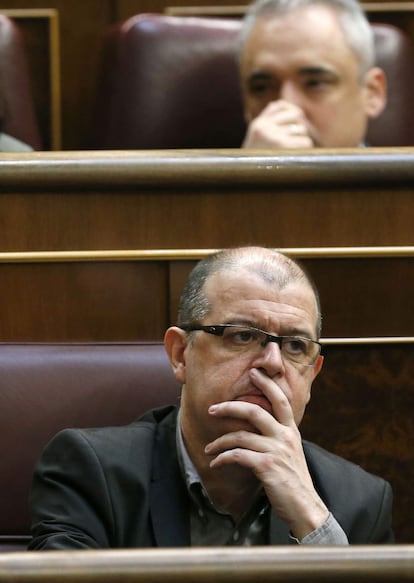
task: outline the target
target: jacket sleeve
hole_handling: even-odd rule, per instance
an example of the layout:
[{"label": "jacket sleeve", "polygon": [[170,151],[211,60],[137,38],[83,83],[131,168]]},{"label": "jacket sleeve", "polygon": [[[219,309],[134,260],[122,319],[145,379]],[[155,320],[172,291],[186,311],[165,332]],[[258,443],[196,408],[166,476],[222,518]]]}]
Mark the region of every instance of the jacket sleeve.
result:
[{"label": "jacket sleeve", "polygon": [[378,506],[377,519],[373,520],[371,533],[369,533],[369,537],[368,543],[386,543],[390,544],[395,543],[395,538],[392,526],[392,514],[393,496],[390,484],[384,480],[380,480],[381,488],[378,498]]}]

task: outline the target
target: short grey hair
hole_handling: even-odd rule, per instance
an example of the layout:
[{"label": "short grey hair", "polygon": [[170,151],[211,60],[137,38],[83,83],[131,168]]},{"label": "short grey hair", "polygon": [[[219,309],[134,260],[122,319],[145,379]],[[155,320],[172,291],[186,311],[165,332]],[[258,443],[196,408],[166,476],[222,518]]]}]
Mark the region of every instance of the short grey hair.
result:
[{"label": "short grey hair", "polygon": [[212,307],[205,293],[205,284],[212,275],[223,271],[234,270],[245,267],[258,274],[268,283],[277,285],[278,289],[283,289],[286,285],[297,281],[302,282],[310,288],[314,295],[317,307],[316,338],[320,338],[322,318],[319,294],[313,281],[300,263],[274,249],[262,247],[239,247],[221,250],[210,255],[198,262],[190,274],[182,294],[179,306],[177,326],[201,323],[210,312]]},{"label": "short grey hair", "polygon": [[338,14],[338,21],[348,46],[355,53],[360,65],[360,77],[361,81],[368,70],[375,65],[375,51],[373,30],[358,0],[257,0],[249,6],[244,19],[240,37],[239,48],[241,57],[248,38],[257,20],[262,17],[282,15],[292,11],[310,6],[326,6]]}]

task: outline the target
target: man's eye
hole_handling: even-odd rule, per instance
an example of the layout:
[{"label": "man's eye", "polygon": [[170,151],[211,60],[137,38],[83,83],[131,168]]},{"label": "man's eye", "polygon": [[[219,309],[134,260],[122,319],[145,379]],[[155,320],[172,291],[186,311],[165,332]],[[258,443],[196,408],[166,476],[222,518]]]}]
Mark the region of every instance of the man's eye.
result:
[{"label": "man's eye", "polygon": [[300,339],[291,339],[284,342],[284,346],[285,350],[291,354],[306,354],[307,352],[307,343],[304,341]]},{"label": "man's eye", "polygon": [[256,80],[252,80],[248,85],[248,91],[250,94],[261,95],[269,94],[276,95],[280,92],[280,86],[279,82],[265,79],[263,80],[258,79]]},{"label": "man's eye", "polygon": [[234,330],[229,333],[228,338],[232,343],[241,345],[244,344],[248,344],[255,341],[256,339],[255,333],[249,330],[244,330]]},{"label": "man's eye", "polygon": [[257,84],[251,84],[249,87],[249,92],[252,94],[262,94],[266,93],[269,89],[269,87],[265,84],[261,84],[255,83]]},{"label": "man's eye", "polygon": [[332,81],[326,78],[313,78],[315,79],[310,79],[306,80],[305,85],[306,89],[317,89],[315,90],[327,88],[328,86],[332,85]]}]

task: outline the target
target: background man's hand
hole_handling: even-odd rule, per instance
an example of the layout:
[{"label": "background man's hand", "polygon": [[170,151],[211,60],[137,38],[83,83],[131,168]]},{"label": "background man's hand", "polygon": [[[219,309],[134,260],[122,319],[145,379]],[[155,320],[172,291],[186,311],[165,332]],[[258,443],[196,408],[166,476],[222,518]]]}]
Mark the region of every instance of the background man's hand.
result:
[{"label": "background man's hand", "polygon": [[243,148],[254,148],[258,149],[263,148],[309,148],[315,145],[309,133],[305,117],[301,109],[295,105],[282,100],[278,100],[269,103],[258,116],[250,121],[246,135],[242,145]]}]

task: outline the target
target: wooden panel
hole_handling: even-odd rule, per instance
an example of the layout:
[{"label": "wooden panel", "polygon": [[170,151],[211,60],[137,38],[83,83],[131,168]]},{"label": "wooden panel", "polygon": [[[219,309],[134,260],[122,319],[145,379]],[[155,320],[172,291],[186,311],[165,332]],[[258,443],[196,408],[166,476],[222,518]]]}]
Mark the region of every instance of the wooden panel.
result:
[{"label": "wooden panel", "polygon": [[3,154],[0,161],[1,184],[0,189],[0,251],[39,251],[56,250],[214,248],[242,244],[260,244],[278,247],[354,246],[379,245],[411,245],[413,241],[414,207],[414,150],[410,148],[333,151],[314,150],[266,155],[262,152],[247,154],[238,150],[109,152],[33,153],[23,155]]},{"label": "wooden panel", "polygon": [[323,336],[394,336],[414,334],[414,318],[411,314],[413,302],[414,278],[414,257],[352,258],[340,259],[305,259],[304,263],[316,282],[321,295],[322,309],[326,317],[323,324]]},{"label": "wooden panel", "polygon": [[81,262],[77,263],[40,263],[0,264],[3,300],[0,304],[1,340],[30,341],[60,341],[69,339],[74,341],[97,340],[111,340],[162,339],[166,325],[168,304],[168,285],[166,267],[160,262],[134,264],[126,262],[120,263]]},{"label": "wooden panel", "polygon": [[412,545],[371,546],[362,547],[287,547],[270,547],[167,549],[108,550],[72,551],[56,551],[52,553],[18,553],[0,556],[0,580],[10,583],[59,583],[67,580],[73,583],[153,583],[212,583],[216,581],[222,583],[317,583],[325,582],[345,583],[399,583],[403,581],[414,581],[414,549]]},{"label": "wooden panel", "polygon": [[[62,150],[87,148],[90,141],[90,123],[94,106],[99,54],[103,31],[114,22],[113,0],[0,0],[0,9],[52,9],[57,11],[59,15],[62,97]],[[43,75],[47,62],[37,62],[35,75]],[[43,37],[42,41],[47,42],[47,38]]]},{"label": "wooden panel", "polygon": [[[0,254],[0,277],[2,284],[2,301],[0,305],[1,341],[90,341],[161,340],[166,328],[176,322],[178,303],[186,278],[196,260],[210,251],[139,252],[125,252],[58,254]],[[285,251],[301,260],[315,281],[320,292],[323,312],[323,338],[337,337],[414,336],[414,311],[412,307],[412,291],[414,287],[414,247],[402,249],[364,250],[339,249],[335,251],[300,249]]]},{"label": "wooden panel", "polygon": [[398,542],[414,542],[414,533],[412,529],[412,514],[406,510],[411,507],[413,499],[412,488],[414,473],[413,447],[414,439],[414,419],[412,413],[414,406],[414,344],[378,345],[356,343],[352,345],[325,345],[323,351],[325,358],[323,369],[313,386],[312,398],[301,426],[303,436],[385,478],[391,483],[394,493],[394,526]]},{"label": "wooden panel", "polygon": [[61,148],[61,121],[60,86],[60,53],[58,12],[53,9],[1,9],[1,12],[13,19],[16,23],[23,36],[31,81],[36,114],[40,129],[43,149],[48,150],[52,149],[57,150]]}]

